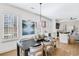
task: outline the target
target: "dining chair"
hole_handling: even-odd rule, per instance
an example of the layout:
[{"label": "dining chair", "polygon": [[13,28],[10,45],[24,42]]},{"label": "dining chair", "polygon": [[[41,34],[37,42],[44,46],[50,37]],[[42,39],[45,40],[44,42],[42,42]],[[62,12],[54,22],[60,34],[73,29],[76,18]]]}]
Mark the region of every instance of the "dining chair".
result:
[{"label": "dining chair", "polygon": [[43,56],[43,46],[41,45],[39,46],[32,47],[28,48],[31,50],[28,52],[28,56]]},{"label": "dining chair", "polygon": [[44,44],[45,55],[48,56],[49,56],[53,55],[54,49],[54,47],[50,41],[48,42],[43,42]]}]

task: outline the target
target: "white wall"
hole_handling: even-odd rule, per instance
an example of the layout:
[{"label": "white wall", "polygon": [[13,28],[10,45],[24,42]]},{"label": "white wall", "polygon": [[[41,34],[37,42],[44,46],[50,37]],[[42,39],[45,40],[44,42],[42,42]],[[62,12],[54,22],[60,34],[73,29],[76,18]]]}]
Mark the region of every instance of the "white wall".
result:
[{"label": "white wall", "polygon": [[[37,26],[38,30],[37,28],[38,32],[40,27],[41,27],[40,24],[40,17],[38,15],[25,11],[15,7],[5,4],[0,4],[0,13],[1,15],[4,14],[12,14],[17,16],[18,18],[18,39],[23,38],[22,33],[22,24],[21,23],[22,19],[29,20],[36,22],[37,22]],[[1,42],[0,45],[0,53],[1,53],[11,50],[16,49],[16,41],[13,41],[9,42],[4,42],[6,43]],[[43,17],[42,16],[42,20],[46,20],[47,24],[47,27],[45,28],[49,33],[50,29],[50,21],[47,19]],[[3,21],[2,23],[3,19],[2,18],[0,20],[0,33],[1,31],[0,36],[1,36],[0,39],[1,41],[2,38],[1,37],[3,37],[3,33],[2,35],[3,31],[1,30],[3,30],[1,26],[3,26]],[[3,17],[1,16],[0,16],[0,17]],[[29,35],[28,37],[30,37]],[[26,37],[27,37],[27,36],[26,35]]]},{"label": "white wall", "polygon": [[54,19],[52,19],[51,24],[50,30],[51,32],[53,37],[56,37],[57,33],[56,26],[56,20]]}]

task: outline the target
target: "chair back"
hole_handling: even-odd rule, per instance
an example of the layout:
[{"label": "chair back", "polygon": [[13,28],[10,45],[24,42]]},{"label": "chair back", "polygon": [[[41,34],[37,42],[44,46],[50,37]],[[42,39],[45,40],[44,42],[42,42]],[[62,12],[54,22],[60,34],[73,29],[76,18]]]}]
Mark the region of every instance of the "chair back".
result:
[{"label": "chair back", "polygon": [[30,47],[30,52],[29,50],[30,55],[37,56],[42,56],[43,54],[43,46],[41,45],[37,46]]}]

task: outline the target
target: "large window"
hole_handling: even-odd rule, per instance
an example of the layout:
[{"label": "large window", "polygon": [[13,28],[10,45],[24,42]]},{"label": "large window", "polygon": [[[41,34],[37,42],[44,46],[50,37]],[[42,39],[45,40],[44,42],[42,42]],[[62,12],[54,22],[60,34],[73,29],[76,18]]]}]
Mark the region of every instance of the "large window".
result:
[{"label": "large window", "polygon": [[15,40],[17,37],[17,17],[13,15],[4,15],[4,40],[2,41],[6,41]]}]

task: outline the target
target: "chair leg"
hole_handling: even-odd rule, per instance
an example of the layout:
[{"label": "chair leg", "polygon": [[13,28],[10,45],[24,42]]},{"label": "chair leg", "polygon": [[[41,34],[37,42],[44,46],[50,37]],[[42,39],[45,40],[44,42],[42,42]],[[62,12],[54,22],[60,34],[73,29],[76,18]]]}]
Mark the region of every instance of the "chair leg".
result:
[{"label": "chair leg", "polygon": [[45,56],[47,56],[47,51],[45,46],[44,49]]}]

